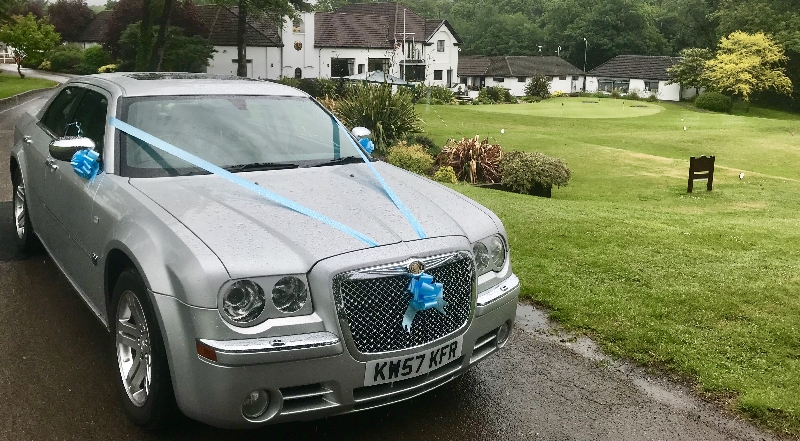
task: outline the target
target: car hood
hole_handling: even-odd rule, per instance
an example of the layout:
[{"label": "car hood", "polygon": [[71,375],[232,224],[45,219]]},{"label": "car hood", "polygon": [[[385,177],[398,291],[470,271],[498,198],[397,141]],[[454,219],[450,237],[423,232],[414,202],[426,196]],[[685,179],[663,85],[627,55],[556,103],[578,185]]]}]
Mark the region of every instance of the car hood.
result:
[{"label": "car hood", "polygon": [[[161,206],[202,240],[219,258],[232,278],[305,273],[320,259],[369,247],[366,243],[319,221],[284,207],[244,188],[212,175],[182,177],[154,178],[131,178],[130,184]],[[369,236],[381,246],[419,239],[418,235],[384,191],[365,163],[335,166],[239,173],[239,176]],[[415,216],[429,237],[465,235],[472,242],[500,230],[490,212],[475,202],[435,182],[387,164],[376,161],[375,166],[397,195]]]}]

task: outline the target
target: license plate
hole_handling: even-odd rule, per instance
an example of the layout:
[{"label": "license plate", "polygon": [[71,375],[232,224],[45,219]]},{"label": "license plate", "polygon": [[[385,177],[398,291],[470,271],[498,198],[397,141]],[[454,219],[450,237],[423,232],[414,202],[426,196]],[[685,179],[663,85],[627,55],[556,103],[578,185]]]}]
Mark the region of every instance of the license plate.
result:
[{"label": "license plate", "polygon": [[456,339],[437,346],[426,351],[404,356],[372,361],[367,363],[365,372],[364,385],[369,386],[411,378],[428,373],[437,369],[460,357],[462,352],[463,336]]}]

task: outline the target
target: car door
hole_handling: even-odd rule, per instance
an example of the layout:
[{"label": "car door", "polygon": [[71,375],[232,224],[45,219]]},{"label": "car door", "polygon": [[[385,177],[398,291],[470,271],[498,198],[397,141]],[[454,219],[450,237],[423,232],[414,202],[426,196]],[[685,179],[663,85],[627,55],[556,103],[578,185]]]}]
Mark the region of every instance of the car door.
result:
[{"label": "car door", "polygon": [[[48,177],[45,186],[45,205],[68,235],[70,242],[64,249],[64,259],[61,263],[63,270],[94,305],[102,305],[102,290],[95,289],[98,281],[102,281],[97,264],[98,253],[103,251],[98,249],[100,238],[96,237],[98,219],[93,211],[95,197],[104,177],[101,173],[92,183],[76,174],[69,162],[53,159],[57,168]],[[68,120],[66,135],[87,137],[93,140],[102,162],[103,145],[110,99],[110,93],[87,85],[82,92],[78,104]]]},{"label": "car door", "polygon": [[82,90],[76,87],[66,87],[52,100],[44,111],[40,120],[35,124],[28,126],[23,134],[26,158],[26,193],[32,220],[38,235],[53,255],[60,249],[59,241],[64,235],[51,214],[46,208],[46,181],[54,171],[53,166],[49,153],[49,145],[52,140],[64,135],[68,120],[78,103]]}]

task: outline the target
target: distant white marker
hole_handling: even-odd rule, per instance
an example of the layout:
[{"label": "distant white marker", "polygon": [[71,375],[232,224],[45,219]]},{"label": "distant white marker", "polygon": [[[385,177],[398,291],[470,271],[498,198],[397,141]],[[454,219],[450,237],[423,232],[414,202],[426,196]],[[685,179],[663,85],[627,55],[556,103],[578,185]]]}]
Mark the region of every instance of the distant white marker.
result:
[{"label": "distant white marker", "polygon": [[739,175],[739,179],[741,180],[744,179],[745,174],[742,171]]}]

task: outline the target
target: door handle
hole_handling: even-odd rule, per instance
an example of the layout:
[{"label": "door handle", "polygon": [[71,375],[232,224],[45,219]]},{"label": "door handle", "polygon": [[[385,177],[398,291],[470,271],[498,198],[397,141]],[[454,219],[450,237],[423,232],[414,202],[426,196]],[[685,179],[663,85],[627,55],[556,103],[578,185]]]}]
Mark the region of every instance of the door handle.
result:
[{"label": "door handle", "polygon": [[58,169],[58,166],[56,160],[53,158],[47,158],[45,162],[45,163],[50,169],[54,171]]}]

